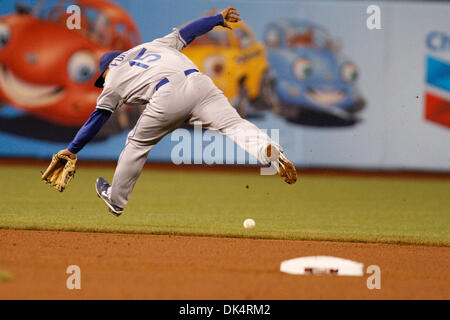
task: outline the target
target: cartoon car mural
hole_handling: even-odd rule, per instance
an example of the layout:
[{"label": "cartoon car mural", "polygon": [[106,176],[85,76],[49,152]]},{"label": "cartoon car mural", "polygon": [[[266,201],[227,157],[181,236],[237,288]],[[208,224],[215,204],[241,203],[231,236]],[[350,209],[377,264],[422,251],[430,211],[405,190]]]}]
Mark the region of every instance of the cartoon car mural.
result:
[{"label": "cartoon car mural", "polygon": [[274,73],[276,92],[280,100],[281,108],[280,113],[289,121],[305,125],[318,126],[339,126],[352,125],[358,121],[356,113],[362,109],[365,103],[355,86],[358,76],[358,70],[355,64],[340,57],[337,44],[324,29],[312,23],[304,21],[287,20],[268,24],[266,28],[264,37],[270,63]]},{"label": "cartoon car mural", "polygon": [[[17,13],[0,17],[0,100],[24,112],[25,116],[34,120],[26,119],[26,123],[35,121],[47,129],[65,127],[78,128],[84,123],[95,107],[97,98],[101,91],[92,84],[98,75],[97,66],[101,55],[110,50],[126,50],[140,43],[140,35],[131,17],[119,6],[104,0],[46,0],[38,2],[33,8],[18,7]],[[124,109],[108,122],[111,133],[122,130],[128,125],[130,112],[137,112]],[[71,13],[67,13],[67,8],[72,5],[79,5],[81,17],[80,29],[69,29],[66,24]],[[1,129],[6,131],[14,127],[9,118],[8,121],[2,121]],[[28,131],[23,128],[17,132],[23,134]],[[37,135],[46,133],[33,132],[29,134]]]},{"label": "cartoon car mural", "polygon": [[269,73],[269,66],[264,46],[256,38],[248,25],[243,22],[233,24],[233,30],[226,29],[218,27],[206,34],[195,39],[183,52],[199,67],[201,71],[210,76],[218,87],[222,90],[231,103],[243,117],[252,117],[250,106],[254,107],[253,116],[260,115],[255,109],[263,109],[272,108],[278,101],[273,88],[273,83]]}]

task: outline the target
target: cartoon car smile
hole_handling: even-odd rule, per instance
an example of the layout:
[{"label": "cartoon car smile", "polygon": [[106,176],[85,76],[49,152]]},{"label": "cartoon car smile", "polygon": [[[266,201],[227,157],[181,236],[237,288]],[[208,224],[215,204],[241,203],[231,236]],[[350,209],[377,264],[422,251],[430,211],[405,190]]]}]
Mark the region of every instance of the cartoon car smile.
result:
[{"label": "cartoon car smile", "polygon": [[64,90],[62,86],[54,85],[37,85],[25,82],[16,76],[9,70],[4,65],[0,65],[0,86],[4,88],[5,94],[9,99],[21,104],[31,107],[37,107],[53,103],[61,99],[64,94]]},{"label": "cartoon car smile", "polygon": [[[97,98],[102,89],[95,88],[93,84],[97,76],[98,61],[102,54],[110,50],[126,50],[140,42],[140,36],[134,23],[127,13],[119,6],[103,0],[48,0],[38,2],[35,7],[18,13],[0,17],[0,100],[9,104],[40,120],[62,126],[79,127],[84,123],[95,107]],[[80,29],[70,29],[66,26],[71,14],[67,9],[74,4],[80,7]]]},{"label": "cartoon car smile", "polygon": [[282,107],[281,114],[289,121],[307,125],[319,126],[350,125],[358,121],[355,114],[363,108],[365,104],[357,89],[355,84],[358,77],[358,69],[352,62],[343,60],[338,54],[337,46],[331,38],[322,28],[309,22],[297,21],[284,21],[269,24],[265,32],[265,42],[268,49],[269,60],[274,73],[276,91]]},{"label": "cartoon car smile", "polygon": [[[248,112],[250,106],[260,109],[272,109],[278,101],[273,88],[273,81],[270,76],[265,47],[258,41],[249,27],[243,22],[233,24],[233,30],[217,28],[196,39],[183,51],[203,72],[211,77],[215,83],[224,93],[243,118],[253,116]],[[253,115],[258,114],[254,111]]]}]

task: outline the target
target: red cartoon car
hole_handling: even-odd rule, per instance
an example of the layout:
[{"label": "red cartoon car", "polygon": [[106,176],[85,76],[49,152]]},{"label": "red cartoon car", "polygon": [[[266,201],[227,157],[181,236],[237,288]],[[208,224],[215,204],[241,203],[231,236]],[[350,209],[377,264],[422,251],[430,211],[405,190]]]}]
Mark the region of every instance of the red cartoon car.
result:
[{"label": "red cartoon car", "polygon": [[[33,9],[19,8],[18,13],[0,17],[0,100],[40,119],[56,125],[78,127],[84,123],[95,107],[97,97],[101,91],[93,85],[98,75],[98,61],[102,54],[111,50],[126,50],[140,43],[140,35],[132,19],[125,10],[115,4],[102,0],[47,0],[38,2]],[[77,5],[80,9],[80,29],[72,29],[68,27],[73,18],[72,5]],[[124,119],[117,119],[118,123],[124,124]]]}]

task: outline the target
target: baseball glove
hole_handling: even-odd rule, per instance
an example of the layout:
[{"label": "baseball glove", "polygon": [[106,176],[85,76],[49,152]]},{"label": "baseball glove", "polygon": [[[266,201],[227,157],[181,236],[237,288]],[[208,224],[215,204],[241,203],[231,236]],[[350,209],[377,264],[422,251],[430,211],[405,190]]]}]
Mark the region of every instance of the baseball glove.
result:
[{"label": "baseball glove", "polygon": [[52,160],[50,164],[42,175],[41,179],[45,182],[61,192],[63,192],[74,176],[76,169],[76,165],[77,159],[71,159],[69,156],[58,153],[58,154],[53,155]]}]

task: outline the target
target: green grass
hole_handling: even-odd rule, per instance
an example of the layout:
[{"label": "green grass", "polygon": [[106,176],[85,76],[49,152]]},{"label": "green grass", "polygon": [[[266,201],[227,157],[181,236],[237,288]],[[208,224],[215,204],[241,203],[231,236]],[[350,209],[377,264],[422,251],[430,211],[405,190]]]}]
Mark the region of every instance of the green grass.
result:
[{"label": "green grass", "polygon": [[[111,181],[113,169],[81,168],[67,190],[60,193],[41,182],[39,169],[35,167],[0,167],[0,228],[107,232],[201,235],[266,238],[329,240],[450,245],[450,181],[446,180],[323,176],[304,176],[294,185],[287,185],[277,176],[261,176],[255,173],[225,172],[151,171],[144,171],[137,184],[125,213],[118,219],[107,212],[104,203],[95,196],[94,185],[96,177],[103,176]],[[257,228],[248,230],[243,228],[242,224],[245,218],[254,218]]]}]

